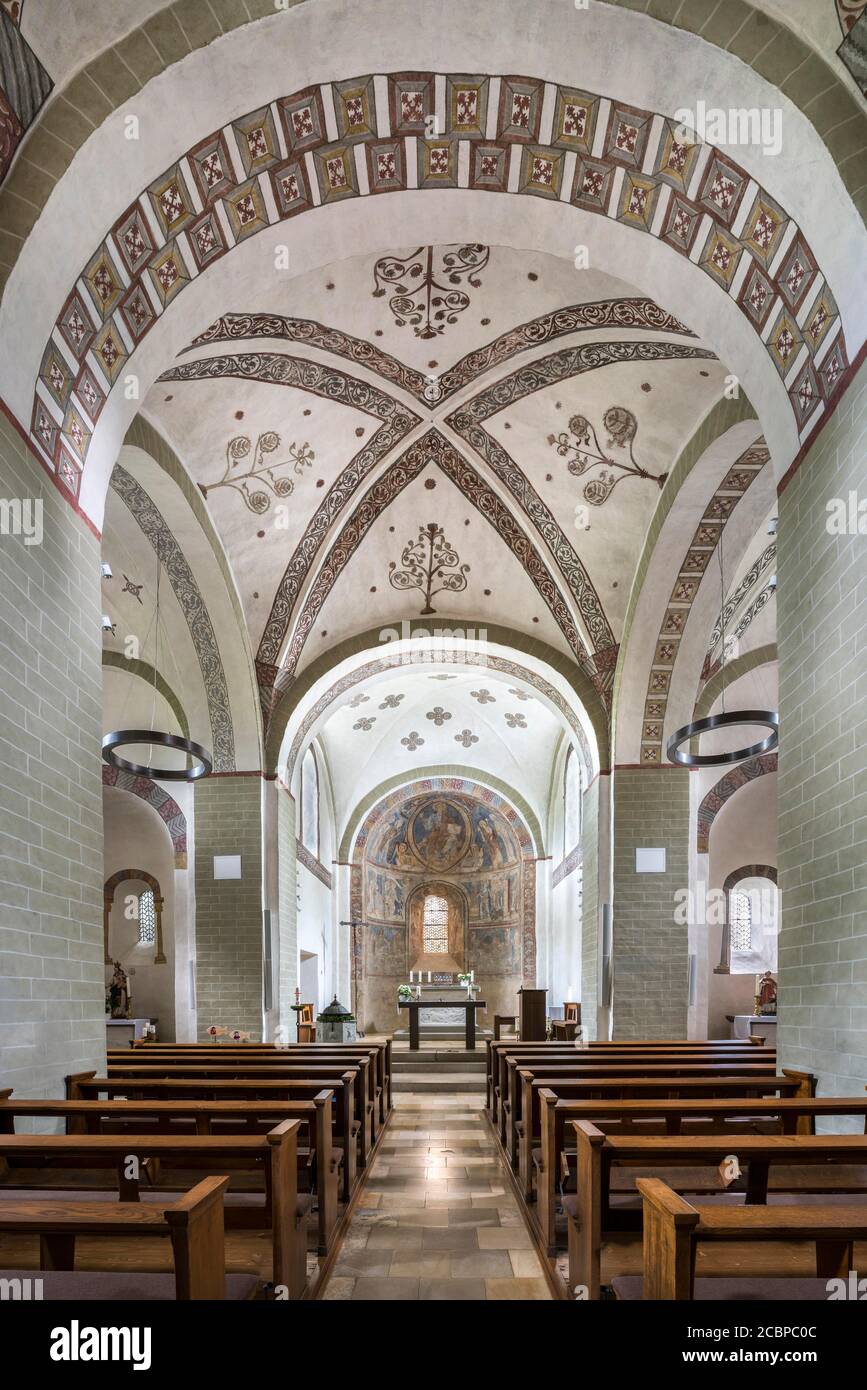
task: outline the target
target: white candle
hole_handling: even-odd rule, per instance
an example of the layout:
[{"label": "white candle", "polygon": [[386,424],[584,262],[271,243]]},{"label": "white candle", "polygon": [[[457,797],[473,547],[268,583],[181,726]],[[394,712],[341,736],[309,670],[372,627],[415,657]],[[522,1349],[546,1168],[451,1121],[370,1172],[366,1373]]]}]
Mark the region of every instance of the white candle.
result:
[{"label": "white candle", "polygon": [[428,970],[428,984],[430,985],[432,982],[432,972]]}]

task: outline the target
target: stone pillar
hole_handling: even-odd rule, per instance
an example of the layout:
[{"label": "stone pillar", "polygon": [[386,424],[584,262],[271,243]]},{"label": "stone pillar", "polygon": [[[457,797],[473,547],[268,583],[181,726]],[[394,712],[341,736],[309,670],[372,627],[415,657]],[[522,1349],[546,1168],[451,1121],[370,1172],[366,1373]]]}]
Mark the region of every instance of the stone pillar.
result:
[{"label": "stone pillar", "polygon": [[859,370],[834,415],[780,496],[778,538],[778,638],[781,726],[779,756],[779,882],[783,907],[779,949],[779,1048],[783,1064],[818,1072],[820,1094],[855,1094],[867,1081],[867,788],[864,729],[867,676],[867,616],[864,599],[867,564],[867,476],[864,439],[867,432],[867,364]]},{"label": "stone pillar", "polygon": [[[196,851],[195,856],[196,926],[197,963],[196,980],[198,1037],[207,1041],[207,1029],[212,1023],[251,1032],[253,1040],[261,1040],[263,1028],[262,826],[261,781],[258,775],[229,774],[204,778],[195,784]],[[241,879],[214,879],[213,859],[216,855],[241,855]]]},{"label": "stone pillar", "polygon": [[0,745],[0,822],[5,856],[0,881],[0,1016],[3,1022],[0,1084],[26,1096],[62,1097],[65,1073],[105,1067],[101,748],[102,725],[100,550],[98,539],[49,478],[9,420],[0,413],[0,496],[3,512],[0,552],[3,658],[0,669],[3,739]]},{"label": "stone pillar", "polygon": [[[663,767],[617,769],[613,779],[614,817],[613,866],[613,959],[614,971],[613,1036],[617,1038],[686,1038],[688,1018],[689,934],[687,919],[677,920],[678,891],[688,889],[689,775],[685,768]],[[664,873],[636,873],[636,848],[664,848],[667,857]]]}]

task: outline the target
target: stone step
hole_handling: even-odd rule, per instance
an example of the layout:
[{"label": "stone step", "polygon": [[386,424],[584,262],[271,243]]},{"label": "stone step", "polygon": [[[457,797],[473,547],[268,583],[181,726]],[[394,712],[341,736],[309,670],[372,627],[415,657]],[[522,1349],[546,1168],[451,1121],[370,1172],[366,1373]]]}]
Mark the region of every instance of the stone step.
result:
[{"label": "stone step", "polygon": [[479,1077],[475,1074],[457,1073],[434,1073],[430,1074],[408,1073],[395,1074],[393,1080],[393,1090],[397,1093],[407,1093],[414,1092],[424,1094],[456,1093],[461,1094],[484,1094],[485,1086],[484,1076]]},{"label": "stone step", "polygon": [[[440,1025],[436,1026],[423,1026],[420,1030],[421,1041],[460,1039],[465,1038],[465,1030],[463,1026],[453,1025]],[[395,1043],[409,1042],[409,1029],[399,1029],[392,1035]],[[492,1030],[483,1029],[476,1027],[476,1034],[477,1043],[493,1037]]]},{"label": "stone step", "polygon": [[403,1048],[399,1049],[395,1048],[392,1053],[393,1067],[400,1063],[409,1063],[413,1065],[426,1062],[457,1063],[471,1062],[476,1063],[483,1069],[485,1065],[485,1053],[483,1049],[472,1051],[456,1048],[445,1048],[441,1049],[425,1048],[414,1052]]},{"label": "stone step", "polygon": [[419,1061],[404,1061],[404,1058],[392,1058],[392,1071],[395,1076],[432,1076],[437,1072],[453,1073],[457,1076],[473,1076],[477,1073],[484,1077],[485,1071],[485,1063],[468,1061],[456,1062],[453,1058],[446,1062],[428,1062],[428,1058],[423,1058]]}]

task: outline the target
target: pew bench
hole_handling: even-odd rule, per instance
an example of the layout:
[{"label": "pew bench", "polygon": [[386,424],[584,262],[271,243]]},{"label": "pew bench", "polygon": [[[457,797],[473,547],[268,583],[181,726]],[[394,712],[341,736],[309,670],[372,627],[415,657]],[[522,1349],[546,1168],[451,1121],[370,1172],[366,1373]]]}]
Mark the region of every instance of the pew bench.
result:
[{"label": "pew bench", "polygon": [[[112,1300],[158,1297],[185,1300],[251,1299],[258,1290],[259,1281],[252,1275],[225,1275],[223,1198],[229,1180],[225,1177],[208,1177],[168,1205],[70,1200],[16,1198],[0,1201],[0,1233],[39,1236],[40,1248],[40,1270],[44,1272],[42,1297],[77,1299],[88,1296]],[[126,1272],[74,1273],[76,1241],[79,1236],[114,1237],[127,1240],[143,1237],[169,1237],[172,1246],[174,1275],[136,1275],[133,1281]],[[2,1277],[32,1278],[32,1271],[6,1270]]]},{"label": "pew bench", "polygon": [[[296,1151],[299,1120],[286,1120],[264,1135],[200,1136],[114,1134],[102,1135],[0,1135],[0,1214],[8,1203],[36,1193],[39,1189],[21,1182],[23,1168],[34,1173],[63,1167],[74,1172],[113,1167],[117,1175],[117,1188],[122,1204],[143,1202],[142,1210],[153,1201],[163,1201],[164,1190],[143,1190],[142,1177],[147,1184],[157,1177],[157,1170],[148,1170],[145,1160],[155,1160],[173,1170],[171,1181],[177,1184],[185,1167],[204,1166],[212,1172],[226,1167],[257,1170],[264,1179],[264,1193],[225,1191],[223,1204],[226,1229],[270,1229],[272,1233],[272,1282],[286,1286],[291,1298],[302,1298],[307,1286],[307,1215],[310,1201],[298,1195]],[[129,1159],[139,1159],[141,1177],[129,1175]]]},{"label": "pew bench", "polygon": [[67,1098],[71,1100],[110,1098],[126,1098],[132,1100],[226,1100],[239,1101],[312,1100],[325,1089],[334,1090],[332,1143],[343,1153],[340,1168],[342,1176],[341,1199],[349,1202],[358,1179],[360,1122],[355,1118],[355,1072],[348,1071],[324,1088],[320,1080],[287,1080],[283,1078],[201,1080],[185,1078],[146,1077],[130,1081],[122,1078],[99,1077],[93,1072],[76,1073],[66,1078]]},{"label": "pew bench", "polygon": [[274,1064],[250,1065],[242,1061],[226,1063],[173,1063],[141,1064],[137,1062],[111,1065],[106,1068],[109,1079],[124,1079],[133,1084],[139,1079],[202,1079],[255,1081],[261,1079],[318,1081],[321,1087],[337,1086],[347,1073],[353,1073],[355,1118],[361,1123],[358,1131],[359,1149],[359,1167],[367,1167],[377,1132],[375,1102],[370,1083],[372,1077],[369,1058],[364,1057],[346,1065],[342,1061],[317,1064]]},{"label": "pew bench", "polygon": [[[658,1178],[638,1178],[636,1186],[643,1203],[643,1277],[616,1276],[611,1284],[618,1299],[730,1301],[748,1297],[752,1300],[827,1300],[827,1280],[846,1277],[855,1266],[854,1241],[867,1239],[867,1205],[814,1205],[754,1206],[737,1208],[691,1204]],[[786,1278],[767,1280],[722,1277],[695,1279],[696,1254],[699,1243],[736,1241],[809,1241],[815,1245],[816,1279]]]},{"label": "pew bench", "polygon": [[170,1101],[76,1100],[70,1101],[14,1099],[11,1092],[0,1090],[0,1135],[16,1133],[16,1121],[53,1120],[64,1124],[67,1133],[197,1134],[201,1135],[249,1133],[263,1134],[285,1119],[299,1119],[301,1126],[296,1154],[300,1186],[306,1183],[316,1195],[317,1253],[327,1254],[337,1229],[342,1150],[333,1146],[332,1133],[334,1116],[333,1091],[324,1089],[309,1101],[226,1101],[180,1100]]},{"label": "pew bench", "polygon": [[[586,1285],[591,1299],[599,1299],[602,1232],[625,1232],[641,1230],[642,1200],[635,1185],[638,1178],[657,1175],[677,1192],[696,1192],[713,1198],[716,1205],[766,1205],[769,1195],[794,1194],[803,1200],[817,1194],[843,1196],[856,1193],[867,1203],[867,1135],[815,1135],[664,1136],[606,1135],[590,1122],[581,1120],[572,1123],[576,1138],[576,1193],[564,1201],[568,1219],[569,1286]],[[734,1155],[747,1173],[728,1183],[721,1178],[720,1167]]]}]

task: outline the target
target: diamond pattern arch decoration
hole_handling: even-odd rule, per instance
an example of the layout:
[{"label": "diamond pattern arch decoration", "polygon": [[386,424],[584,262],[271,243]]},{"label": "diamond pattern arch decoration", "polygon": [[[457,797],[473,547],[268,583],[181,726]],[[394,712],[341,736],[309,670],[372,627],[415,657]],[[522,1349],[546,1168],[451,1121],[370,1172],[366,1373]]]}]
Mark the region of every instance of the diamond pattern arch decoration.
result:
[{"label": "diamond pattern arch decoration", "polygon": [[436,110],[436,73],[397,73],[386,76],[387,101],[379,102],[372,74],[295,92],[214,131],[154,180],[105,232],[65,299],[42,357],[34,394],[30,435],[35,451],[75,501],[92,438],[105,402],[137,347],[191,281],[244,240],[269,226],[333,202],[409,189],[466,188],[550,199],[603,216],[663,242],[703,272],[733,301],[755,331],[785,384],[798,431],[809,434],[847,369],[848,357],[837,306],[813,252],[793,219],[727,155],[683,135],[673,121],[592,93],[531,78],[446,75],[444,110]]}]

